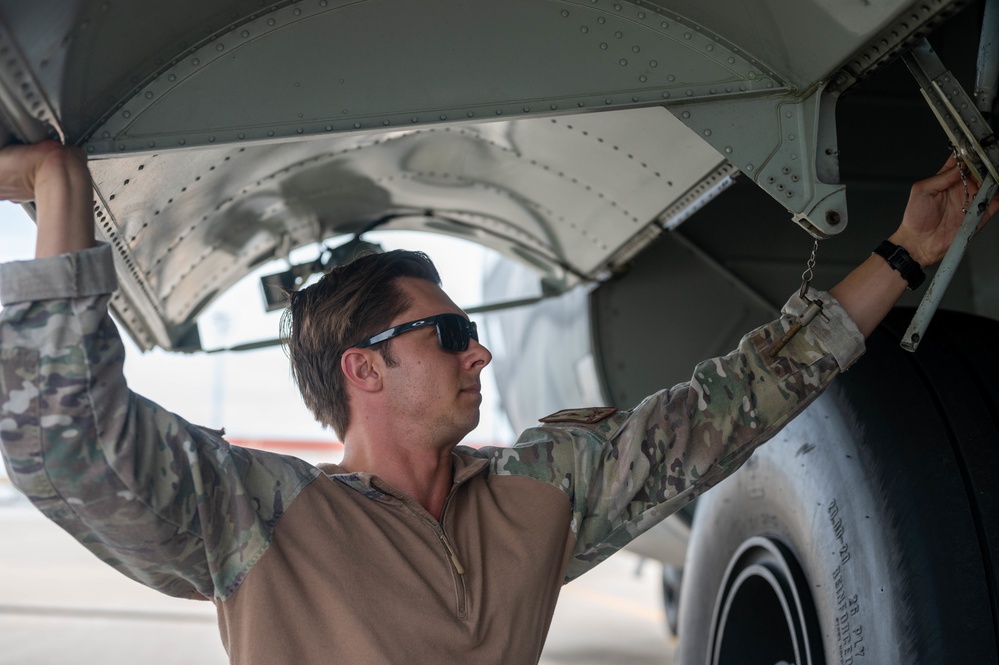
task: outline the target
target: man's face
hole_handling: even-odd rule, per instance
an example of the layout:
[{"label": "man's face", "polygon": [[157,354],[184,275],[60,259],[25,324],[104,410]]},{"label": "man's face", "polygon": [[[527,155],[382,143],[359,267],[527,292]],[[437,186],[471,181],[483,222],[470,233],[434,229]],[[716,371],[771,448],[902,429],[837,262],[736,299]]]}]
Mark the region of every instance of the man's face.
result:
[{"label": "man's face", "polygon": [[[427,435],[438,445],[455,445],[478,424],[481,399],[480,372],[491,360],[491,353],[475,340],[470,340],[468,348],[462,352],[449,352],[440,348],[435,326],[426,326],[406,332],[391,340],[390,353],[399,364],[385,368],[385,385],[391,406],[391,417],[404,418],[418,432]],[[392,326],[443,313],[464,314],[439,287],[426,280],[402,277],[397,279],[397,286],[405,292],[411,302],[411,306],[392,322]]]}]

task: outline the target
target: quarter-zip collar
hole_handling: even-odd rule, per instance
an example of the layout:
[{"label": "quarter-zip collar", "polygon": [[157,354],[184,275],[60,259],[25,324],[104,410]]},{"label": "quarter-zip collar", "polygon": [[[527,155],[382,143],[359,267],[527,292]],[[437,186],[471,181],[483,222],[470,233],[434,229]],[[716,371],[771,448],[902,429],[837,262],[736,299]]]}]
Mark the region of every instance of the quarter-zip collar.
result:
[{"label": "quarter-zip collar", "polygon": [[[318,467],[329,477],[364,495],[368,499],[392,503],[398,501],[417,508],[426,514],[426,510],[410,497],[375,475],[364,472],[346,472],[337,464],[322,464]],[[488,459],[480,459],[464,453],[452,451],[453,474],[452,485],[449,495],[453,494],[456,488],[476,475],[485,471],[489,463]]]},{"label": "quarter-zip collar", "polygon": [[345,473],[339,466],[331,464],[320,467],[330,478],[344,484],[371,500],[403,506],[436,535],[442,545],[454,586],[457,618],[463,621],[468,618],[467,603],[467,591],[465,577],[466,570],[457,553],[454,544],[446,530],[446,520],[449,507],[460,486],[478,474],[484,472],[490,463],[486,460],[452,451],[452,471],[453,479],[439,521],[414,499],[373,474],[361,472]]}]

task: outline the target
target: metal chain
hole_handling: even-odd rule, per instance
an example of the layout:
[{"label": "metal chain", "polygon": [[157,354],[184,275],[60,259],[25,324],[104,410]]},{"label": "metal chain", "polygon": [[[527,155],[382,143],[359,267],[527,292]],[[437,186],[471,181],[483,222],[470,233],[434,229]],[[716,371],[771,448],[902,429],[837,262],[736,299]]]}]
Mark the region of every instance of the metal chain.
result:
[{"label": "metal chain", "polygon": [[969,212],[969,207],[971,202],[971,198],[967,180],[967,170],[965,164],[961,159],[958,151],[955,146],[953,149],[953,155],[957,163],[963,186],[964,187],[965,199],[964,203],[962,207],[962,212],[966,214]]},{"label": "metal chain", "polygon": [[813,270],[816,264],[816,258],[818,246],[818,240],[815,240],[813,246],[810,257],[806,264],[806,270],[801,274],[802,282],[799,291],[799,297],[805,298],[810,283],[814,276]]},{"label": "metal chain", "polygon": [[821,301],[807,298],[807,291],[814,274],[818,245],[817,238],[814,242],[810,257],[806,264],[806,269],[802,274],[802,283],[799,290],[799,296],[808,304],[798,317],[791,317],[791,323],[782,337],[764,351],[764,357],[771,363],[778,354],[792,339],[796,335],[816,317],[822,314],[823,306]]}]

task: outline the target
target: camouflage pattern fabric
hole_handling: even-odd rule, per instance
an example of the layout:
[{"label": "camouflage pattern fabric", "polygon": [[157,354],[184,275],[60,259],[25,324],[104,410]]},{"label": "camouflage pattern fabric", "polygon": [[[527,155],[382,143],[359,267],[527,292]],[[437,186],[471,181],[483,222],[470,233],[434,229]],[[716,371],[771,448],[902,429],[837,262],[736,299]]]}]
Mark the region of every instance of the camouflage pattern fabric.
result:
[{"label": "camouflage pattern fabric", "polygon": [[[323,472],[297,459],[238,448],[129,391],[122,373],[123,346],[106,308],[116,280],[109,246],[69,255],[0,266],[1,297],[6,307],[0,316],[0,431],[4,460],[13,482],[46,514],[107,563],[148,586],[175,596],[227,600],[267,548],[279,518],[301,490]],[[824,315],[811,323],[769,364],[760,353],[791,326],[787,316],[748,335],[733,354],[699,364],[690,382],[655,394],[634,409],[585,422],[551,423],[524,432],[515,448],[460,449],[464,454],[488,459],[490,474],[527,476],[560,488],[572,505],[571,528],[578,540],[566,579],[575,578],[729,474],[863,352],[863,338],[836,302],[823,293],[810,293],[824,302]],[[795,295],[784,310],[790,316],[801,312],[806,305]]]},{"label": "camouflage pattern fabric", "polygon": [[526,475],[557,486],[568,495],[573,509],[571,528],[578,539],[565,581],[578,577],[739,468],[757,447],[775,435],[782,426],[813,401],[839,372],[848,368],[863,352],[863,337],[837,302],[823,292],[809,292],[809,298],[822,300],[824,314],[800,331],[771,363],[762,354],[790,328],[792,317],[802,313],[808,304],[796,295],[784,307],[784,317],[749,334],[731,354],[698,364],[690,382],[656,393],[630,412],[618,412],[590,424],[580,424],[586,414],[569,412],[564,423],[553,422],[524,432],[513,449],[489,448],[477,452],[490,458],[492,474]]},{"label": "camouflage pattern fabric", "polygon": [[227,597],[266,549],[275,523],[300,490],[321,473],[300,460],[236,447],[129,391],[122,373],[124,348],[106,309],[115,280],[109,245],[77,254],[2,266],[4,311],[0,315],[0,430],[4,460],[12,481],[43,512],[109,565],[142,583],[170,595],[195,598]]}]

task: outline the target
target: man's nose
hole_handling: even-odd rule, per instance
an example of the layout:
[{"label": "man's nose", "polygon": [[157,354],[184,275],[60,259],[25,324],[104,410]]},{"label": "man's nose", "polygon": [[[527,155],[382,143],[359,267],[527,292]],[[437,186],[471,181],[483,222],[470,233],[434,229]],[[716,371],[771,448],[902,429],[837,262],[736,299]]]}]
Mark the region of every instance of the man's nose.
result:
[{"label": "man's nose", "polygon": [[492,356],[490,352],[485,346],[475,339],[470,339],[468,348],[466,352],[469,361],[468,363],[470,367],[484,367],[491,362]]}]

